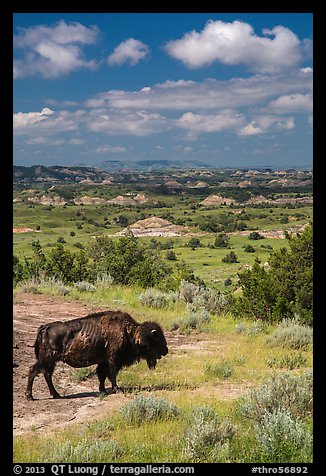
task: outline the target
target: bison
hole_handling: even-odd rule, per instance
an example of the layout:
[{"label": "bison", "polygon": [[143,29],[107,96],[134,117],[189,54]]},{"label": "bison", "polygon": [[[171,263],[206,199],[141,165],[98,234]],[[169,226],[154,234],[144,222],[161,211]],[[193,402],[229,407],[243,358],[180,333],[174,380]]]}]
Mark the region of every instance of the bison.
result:
[{"label": "bison", "polygon": [[129,366],[141,359],[145,359],[149,368],[154,369],[158,360],[169,352],[162,329],[157,323],[148,321],[138,324],[129,314],[119,311],[105,311],[87,315],[87,316],[63,322],[58,321],[43,325],[39,327],[34,345],[37,362],[29,368],[26,396],[28,400],[33,400],[32,389],[34,379],[39,373],[43,373],[52,398],[61,398],[53,384],[52,377],[57,362],[61,361],[75,368],[79,368],[97,364],[97,374],[99,381],[99,392],[107,393],[104,385],[106,377],[110,380],[113,394],[118,390],[116,379],[118,373],[123,366]]}]

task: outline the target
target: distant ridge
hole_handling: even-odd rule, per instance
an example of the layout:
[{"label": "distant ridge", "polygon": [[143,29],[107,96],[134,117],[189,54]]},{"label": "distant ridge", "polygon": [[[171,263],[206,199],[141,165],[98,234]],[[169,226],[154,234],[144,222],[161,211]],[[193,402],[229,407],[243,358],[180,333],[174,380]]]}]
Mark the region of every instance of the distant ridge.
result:
[{"label": "distant ridge", "polygon": [[80,182],[83,180],[88,180],[94,182],[101,182],[104,180],[110,178],[108,172],[90,167],[62,166],[52,166],[34,165],[29,167],[21,166],[13,166],[13,178],[14,182],[26,183],[37,182]]},{"label": "distant ridge", "polygon": [[148,159],[148,160],[131,161],[109,160],[98,163],[94,166],[109,172],[126,170],[131,171],[140,171],[163,170],[175,170],[196,168],[197,169],[209,168],[213,168],[212,165],[199,161],[195,160],[183,160],[177,161],[162,159],[152,160]]},{"label": "distant ridge", "polygon": [[73,182],[79,182],[83,180],[89,180],[93,182],[102,182],[110,177],[109,173],[150,171],[161,170],[174,170],[201,169],[213,168],[211,166],[199,161],[186,161],[152,160],[147,160],[128,162],[117,160],[107,160],[91,166],[86,165],[76,166],[45,166],[40,164],[29,166],[13,166],[13,176],[14,182],[54,182],[58,181]]}]

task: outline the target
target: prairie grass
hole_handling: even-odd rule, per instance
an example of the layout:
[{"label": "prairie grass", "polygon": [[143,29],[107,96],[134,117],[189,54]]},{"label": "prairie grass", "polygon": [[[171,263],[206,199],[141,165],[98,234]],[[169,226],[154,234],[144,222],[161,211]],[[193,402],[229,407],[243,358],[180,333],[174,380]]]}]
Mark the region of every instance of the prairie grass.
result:
[{"label": "prairie grass", "polygon": [[[145,361],[121,370],[118,376],[118,383],[129,399],[142,395],[165,401],[167,408],[177,408],[178,412],[173,418],[145,418],[146,409],[141,411],[142,424],[132,423],[119,412],[119,408],[100,419],[81,424],[70,425],[63,430],[52,430],[43,434],[36,430],[14,439],[14,459],[18,462],[83,462],[115,461],[120,462],[166,462],[215,461],[247,462],[262,461],[263,454],[278,461],[278,457],[270,453],[263,439],[259,440],[255,424],[259,425],[266,433],[268,418],[265,414],[286,409],[290,412],[291,420],[274,415],[275,428],[289,426],[292,436],[283,452],[282,459],[301,457],[303,462],[311,460],[310,439],[300,439],[301,430],[310,425],[311,409],[311,374],[304,371],[312,363],[311,350],[299,350],[307,362],[293,371],[281,373],[268,365],[268,360],[280,359],[290,353],[285,349],[270,347],[266,344],[266,336],[272,336],[276,329],[275,325],[252,330],[247,321],[236,321],[226,312],[222,314],[213,314],[198,327],[191,328],[188,335],[180,334],[180,330],[166,331],[169,353],[158,362],[155,371],[149,370]],[[172,324],[188,315],[187,303],[178,299],[166,308],[153,309],[139,302],[139,294],[143,291],[136,287],[128,288],[111,283],[92,292],[72,288],[67,296],[59,295],[56,286],[40,283],[37,290],[47,294],[58,295],[61,300],[78,299],[84,303],[101,306],[105,309],[120,309],[130,313],[137,321],[154,320],[160,323],[165,330],[171,328]],[[217,414],[219,424],[214,426],[210,420],[205,418],[197,430],[191,422],[193,409],[199,407],[211,407]],[[241,324],[246,331],[237,332],[234,327]],[[204,450],[202,442],[206,440],[210,442]],[[222,377],[216,374],[222,364]],[[228,365],[232,369],[231,374],[226,377]],[[110,396],[104,398],[110,408]],[[14,298],[19,301],[19,291]],[[244,395],[247,387],[251,389]]]},{"label": "prairie grass", "polygon": [[296,320],[283,320],[278,326],[273,334],[267,338],[267,344],[271,347],[291,348],[292,349],[307,350],[312,347],[313,337],[313,331],[310,327],[303,325],[299,324]]}]

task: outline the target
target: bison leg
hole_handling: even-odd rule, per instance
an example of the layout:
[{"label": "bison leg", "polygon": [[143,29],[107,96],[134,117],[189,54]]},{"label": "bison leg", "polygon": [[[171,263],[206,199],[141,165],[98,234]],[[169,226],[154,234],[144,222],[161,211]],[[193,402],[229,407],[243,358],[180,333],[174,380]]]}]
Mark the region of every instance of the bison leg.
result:
[{"label": "bison leg", "polygon": [[60,396],[54,387],[52,380],[52,376],[54,369],[54,365],[47,366],[46,368],[38,361],[33,365],[31,366],[29,370],[27,387],[25,395],[28,400],[34,400],[32,393],[33,382],[35,378],[39,373],[43,373],[49,389],[50,393],[53,398],[60,398]]},{"label": "bison leg", "polygon": [[113,363],[109,363],[107,366],[107,375],[111,383],[112,388],[111,393],[117,393],[117,392],[119,389],[116,382],[116,377],[118,372],[115,364]]},{"label": "bison leg", "polygon": [[53,384],[52,379],[53,371],[54,373],[55,364],[54,364],[47,366],[44,370],[44,376],[48,386],[50,393],[53,398],[61,398],[60,394],[58,393]]},{"label": "bison leg", "polygon": [[106,363],[101,363],[100,365],[99,363],[96,370],[99,381],[99,389],[100,393],[108,394],[107,393],[105,387],[105,380],[107,376],[108,372],[108,367]]},{"label": "bison leg", "polygon": [[29,400],[33,400],[32,390],[33,384],[35,378],[39,373],[43,372],[43,368],[41,364],[37,361],[35,364],[30,367],[28,375],[28,379],[27,388],[25,394],[27,399]]}]

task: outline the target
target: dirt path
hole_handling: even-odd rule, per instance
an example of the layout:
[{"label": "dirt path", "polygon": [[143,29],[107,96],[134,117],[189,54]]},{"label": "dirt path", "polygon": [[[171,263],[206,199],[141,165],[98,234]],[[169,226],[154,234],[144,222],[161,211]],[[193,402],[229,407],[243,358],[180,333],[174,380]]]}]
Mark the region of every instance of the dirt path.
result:
[{"label": "dirt path", "polygon": [[[68,301],[60,298],[36,294],[21,293],[15,297],[13,326],[14,334],[13,339],[14,343],[13,354],[14,359],[13,378],[13,424],[14,434],[18,435],[33,430],[46,431],[53,427],[64,426],[72,422],[89,420],[102,417],[113,412],[129,399],[133,398],[133,394],[123,393],[115,394],[103,399],[96,398],[98,394],[98,381],[95,375],[80,383],[74,378],[75,369],[61,363],[57,365],[53,378],[55,387],[64,398],[56,400],[51,398],[42,375],[38,376],[34,382],[33,393],[36,401],[27,401],[24,394],[26,388],[28,368],[35,362],[34,348],[33,346],[37,329],[41,324],[58,320],[66,320],[86,315],[91,312],[96,312],[105,309],[73,301]],[[185,337],[175,333],[165,331],[170,353],[179,352],[207,352],[207,336],[203,335],[194,337],[190,336]],[[245,391],[247,386],[224,383],[219,392],[219,398],[234,398]],[[202,389],[195,389],[194,393],[200,392]]]}]

